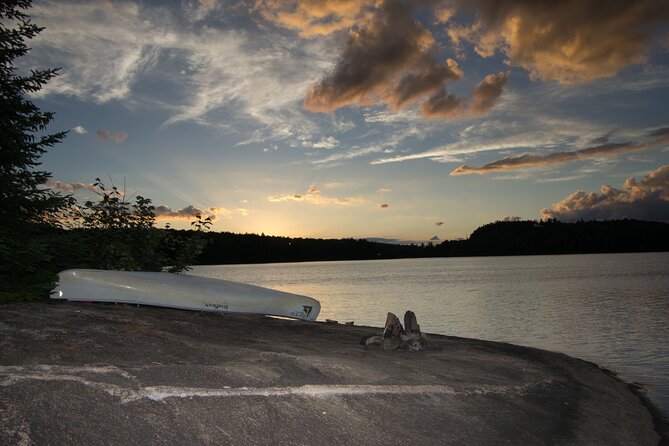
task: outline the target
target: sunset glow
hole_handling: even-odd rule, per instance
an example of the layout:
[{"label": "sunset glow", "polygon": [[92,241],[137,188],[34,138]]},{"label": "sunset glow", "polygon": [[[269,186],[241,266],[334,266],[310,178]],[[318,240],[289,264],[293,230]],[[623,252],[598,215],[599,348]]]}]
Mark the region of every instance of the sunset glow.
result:
[{"label": "sunset glow", "polygon": [[57,113],[50,130],[71,130],[66,140],[43,156],[44,168],[53,173],[52,188],[86,197],[96,176],[127,184],[128,192],[152,198],[159,222],[186,229],[197,211],[213,219],[213,230],[301,237],[351,237],[423,242],[467,237],[476,227],[495,220],[555,218],[563,220],[629,218],[669,221],[669,10],[666,0],[617,2],[574,0],[564,2],[486,1],[319,1],[309,0],[203,1],[108,1],[36,0],[29,16],[45,30],[33,41],[20,69],[62,67],[60,74],[32,99],[43,109]]}]

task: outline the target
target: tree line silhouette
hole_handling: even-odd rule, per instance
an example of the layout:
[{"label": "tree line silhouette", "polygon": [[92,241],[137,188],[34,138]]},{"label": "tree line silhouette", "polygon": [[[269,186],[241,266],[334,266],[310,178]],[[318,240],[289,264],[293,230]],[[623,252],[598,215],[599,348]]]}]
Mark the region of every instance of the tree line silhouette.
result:
[{"label": "tree line silhouette", "polygon": [[[448,240],[438,244],[393,244],[357,239],[328,239],[294,238],[253,234],[236,234],[228,232],[211,232],[203,234],[205,246],[195,261],[199,264],[222,264],[386,259],[432,257],[560,254],[669,251],[669,223],[628,220],[594,221],[567,223],[554,220],[544,221],[499,221],[479,227],[466,240]],[[176,231],[176,236],[187,237],[191,231]]]}]

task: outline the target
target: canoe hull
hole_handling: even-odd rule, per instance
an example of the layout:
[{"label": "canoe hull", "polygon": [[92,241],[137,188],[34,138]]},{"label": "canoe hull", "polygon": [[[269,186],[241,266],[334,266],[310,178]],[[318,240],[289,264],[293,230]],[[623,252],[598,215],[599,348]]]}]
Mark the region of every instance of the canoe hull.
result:
[{"label": "canoe hull", "polygon": [[76,301],[111,302],[158,306],[201,311],[262,314],[287,317],[305,320],[315,320],[320,312],[320,302],[309,297],[231,281],[194,276],[159,272],[143,272],[72,269],[59,273],[59,284],[51,294],[51,298]]}]

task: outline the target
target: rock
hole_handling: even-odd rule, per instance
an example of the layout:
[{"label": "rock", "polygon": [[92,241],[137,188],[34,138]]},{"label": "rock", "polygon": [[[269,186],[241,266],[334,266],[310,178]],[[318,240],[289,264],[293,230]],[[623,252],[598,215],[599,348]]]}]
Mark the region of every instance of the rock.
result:
[{"label": "rock", "polygon": [[657,445],[661,439],[652,422],[659,420],[625,383],[593,364],[558,353],[492,342],[430,334],[430,348],[417,355],[395,354],[378,349],[360,349],[360,338],[381,340],[381,328],[350,326],[332,327],[323,323],[294,321],[245,315],[202,313],[162,308],[67,303],[52,304],[36,303],[0,304],[0,444],[229,444],[262,445],[270,444],[461,445],[516,444],[531,445],[564,444],[574,445],[613,444]]}]

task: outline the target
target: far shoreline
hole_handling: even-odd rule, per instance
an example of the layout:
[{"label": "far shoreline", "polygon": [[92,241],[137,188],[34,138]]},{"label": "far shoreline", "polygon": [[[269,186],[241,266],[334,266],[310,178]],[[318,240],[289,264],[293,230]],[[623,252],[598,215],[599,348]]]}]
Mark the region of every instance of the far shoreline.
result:
[{"label": "far shoreline", "polygon": [[457,259],[470,258],[487,258],[510,257],[540,257],[594,255],[645,254],[669,254],[669,250],[661,251],[627,251],[605,252],[574,252],[552,253],[522,254],[489,254],[445,256],[407,257],[379,258],[370,258],[358,259],[354,258],[348,259],[322,260],[301,260],[271,261],[267,262],[263,261],[243,263],[197,264],[190,265],[191,267],[208,266],[232,266],[255,265],[290,264],[317,263],[342,262],[352,262],[410,260],[439,259],[448,259],[453,258]]}]

